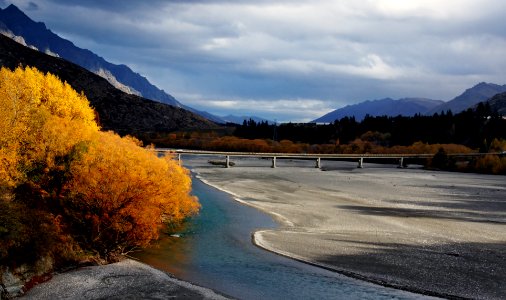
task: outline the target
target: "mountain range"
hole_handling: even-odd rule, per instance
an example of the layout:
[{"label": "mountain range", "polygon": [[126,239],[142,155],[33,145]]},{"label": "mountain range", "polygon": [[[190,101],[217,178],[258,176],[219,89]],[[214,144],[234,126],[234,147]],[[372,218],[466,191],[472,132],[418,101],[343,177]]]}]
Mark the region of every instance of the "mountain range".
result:
[{"label": "mountain range", "polygon": [[[188,110],[216,123],[231,123],[242,124],[244,120],[252,119],[258,122],[266,121],[270,123],[275,123],[260,117],[230,115],[221,117],[186,106],[169,94],[150,83],[146,78],[131,70],[128,66],[112,64],[89,50],[77,47],[72,42],[60,37],[47,28],[43,22],[35,22],[15,6],[11,4],[5,9],[0,9],[0,33],[9,37],[20,44],[57,58],[62,58],[81,66],[105,79],[113,86],[127,94],[139,96]],[[456,113],[471,107],[498,94],[506,92],[506,85],[500,85],[482,82],[467,90],[462,94],[447,102],[422,98],[404,98],[396,100],[389,98],[374,100],[370,100],[338,109],[312,121],[318,123],[327,123],[346,116],[353,116],[358,120],[364,119],[365,115],[377,116],[384,115],[389,116],[422,114],[429,115],[449,110]],[[492,107],[500,107],[504,101],[504,96],[496,99]],[[55,71],[49,68],[46,70],[55,73]],[[142,130],[148,130],[144,126]]]},{"label": "mountain range", "polygon": [[4,9],[0,9],[0,29],[4,34],[13,38],[30,47],[35,48],[44,53],[59,57],[74,63],[108,80],[112,85],[126,93],[132,94],[178,107],[184,108],[200,115],[214,122],[225,123],[223,119],[212,114],[192,108],[182,104],[171,95],[152,84],[144,77],[133,71],[127,66],[123,64],[119,65],[111,63],[89,50],[80,48],[76,46],[70,41],[62,38],[48,29],[43,22],[36,22],[31,19],[15,5],[12,4]]},{"label": "mountain range", "polygon": [[115,80],[130,88],[133,94],[139,94],[146,98],[155,100],[176,106],[182,105],[173,97],[149,83],[147,79],[138,74],[133,72],[130,68],[125,65],[116,65],[108,62],[103,58],[88,50],[77,47],[71,42],[58,36],[48,29],[44,23],[31,20],[28,16],[14,5],[10,4],[7,8],[0,10],[0,22],[15,35],[22,37],[27,44],[36,47],[40,52],[51,53],[83,67],[95,73],[99,73],[105,77],[114,77]]},{"label": "mountain range", "polygon": [[405,98],[396,100],[389,98],[374,100],[368,100],[357,104],[349,105],[331,112],[313,121],[315,123],[328,123],[347,116],[354,116],[357,121],[362,120],[366,115],[375,116],[381,116],[385,115],[390,116],[404,115],[405,116],[412,116],[419,113],[423,114],[432,109],[444,103],[442,100],[434,100],[422,98]]},{"label": "mountain range", "polygon": [[427,112],[428,115],[432,115],[432,114],[450,110],[454,113],[458,113],[472,107],[481,102],[486,101],[491,98],[497,94],[501,93],[506,92],[506,85],[498,85],[496,84],[482,82],[466,90],[462,94],[447,102],[446,102],[439,106]]},{"label": "mountain range", "polygon": [[85,94],[98,115],[101,127],[105,130],[113,130],[118,133],[136,135],[157,132],[167,132],[185,129],[206,129],[217,128],[216,124],[202,117],[182,108],[146,99],[136,95],[126,93],[114,87],[105,79],[77,65],[58,57],[51,56],[23,45],[5,36],[0,34],[0,66],[13,69],[19,66],[32,66],[44,72],[50,72],[69,84],[77,91]]},{"label": "mountain range", "polygon": [[375,116],[395,116],[399,115],[408,116],[412,116],[416,114],[429,115],[444,112],[450,110],[454,113],[458,113],[469,108],[473,107],[478,103],[486,101],[498,94],[506,92],[506,85],[500,85],[482,82],[466,90],[460,95],[447,102],[422,98],[405,98],[394,100],[390,98],[375,100],[369,100],[337,109],[327,114],[312,121],[316,123],[328,123],[347,116],[350,117],[354,116],[359,121],[363,119],[366,115]]}]

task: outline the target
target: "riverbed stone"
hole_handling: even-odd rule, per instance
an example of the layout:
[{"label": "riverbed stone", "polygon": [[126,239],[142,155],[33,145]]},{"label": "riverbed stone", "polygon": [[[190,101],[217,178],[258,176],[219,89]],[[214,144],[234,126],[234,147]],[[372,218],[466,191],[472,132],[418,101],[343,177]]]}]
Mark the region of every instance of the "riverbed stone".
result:
[{"label": "riverbed stone", "polygon": [[228,299],[209,289],[203,288],[190,283],[179,280],[166,273],[131,259],[127,259],[120,262],[103,266],[90,266],[55,275],[50,281],[36,286],[21,298],[26,299],[167,299],[171,298],[184,299]]},{"label": "riverbed stone", "polygon": [[24,284],[22,280],[7,269],[7,270],[2,273],[1,277],[5,290],[4,292],[6,292],[8,296],[12,296],[12,297],[21,295]]}]

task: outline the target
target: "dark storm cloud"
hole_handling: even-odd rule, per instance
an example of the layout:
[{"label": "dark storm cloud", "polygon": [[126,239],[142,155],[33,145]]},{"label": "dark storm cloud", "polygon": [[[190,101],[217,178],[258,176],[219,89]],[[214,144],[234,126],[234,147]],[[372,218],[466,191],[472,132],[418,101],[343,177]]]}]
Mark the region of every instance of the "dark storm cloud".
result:
[{"label": "dark storm cloud", "polygon": [[[448,100],[478,82],[486,81],[504,84],[506,61],[503,57],[506,44],[505,0],[455,0],[439,1],[435,0],[329,1],[322,0],[308,1],[114,1],[41,0],[37,2],[39,9],[28,13],[35,20],[44,22],[53,30],[116,63],[125,63],[186,103],[220,113],[255,108],[259,114],[270,118],[298,120],[316,117],[321,113],[351,103],[375,98],[417,96]],[[22,0],[11,0],[23,9],[29,8],[29,2]],[[290,100],[294,106],[303,107],[307,102],[306,110],[289,109]]]},{"label": "dark storm cloud", "polygon": [[66,6],[83,7],[94,9],[105,10],[109,11],[122,12],[131,12],[137,9],[142,9],[151,7],[154,8],[158,7],[162,4],[168,1],[160,0],[139,1],[133,0],[105,0],[107,1],[99,0],[84,0],[86,1],[78,0],[49,0],[48,2],[58,5]]},{"label": "dark storm cloud", "polygon": [[37,4],[33,2],[29,2],[28,5],[28,10],[37,10],[39,8]]}]

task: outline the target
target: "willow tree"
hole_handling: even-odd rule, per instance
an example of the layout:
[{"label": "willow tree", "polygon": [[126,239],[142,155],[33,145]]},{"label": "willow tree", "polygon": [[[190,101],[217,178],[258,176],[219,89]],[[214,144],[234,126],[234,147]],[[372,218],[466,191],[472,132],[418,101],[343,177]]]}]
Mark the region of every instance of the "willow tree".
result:
[{"label": "willow tree", "polygon": [[[78,93],[54,75],[42,73],[34,68],[27,67],[10,70],[2,68],[0,73],[0,205],[3,209],[0,227],[0,263],[8,261],[8,257],[20,249],[32,253],[43,252],[54,257],[65,256],[70,252],[92,253],[106,259],[138,246],[144,246],[157,236],[164,223],[176,223],[197,212],[199,207],[197,199],[191,195],[191,182],[188,172],[177,164],[171,157],[159,158],[152,150],[143,148],[138,141],[129,137],[122,138],[111,132],[102,132],[94,119],[95,113],[84,95]],[[44,221],[39,223],[40,228],[29,228],[20,220],[19,215],[27,215]],[[34,247],[45,251],[27,251]]]}]

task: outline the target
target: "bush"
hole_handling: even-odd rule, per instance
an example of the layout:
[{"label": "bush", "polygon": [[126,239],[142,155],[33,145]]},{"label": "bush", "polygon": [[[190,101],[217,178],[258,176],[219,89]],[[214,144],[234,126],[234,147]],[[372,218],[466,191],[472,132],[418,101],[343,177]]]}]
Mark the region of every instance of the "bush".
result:
[{"label": "bush", "polygon": [[478,158],[470,167],[470,171],[478,172],[482,173],[501,174],[506,174],[506,157],[500,157],[496,155],[488,155]]},{"label": "bush", "polygon": [[34,210],[15,202],[0,201],[0,253],[0,283],[2,283],[6,272],[10,272],[19,278],[23,282],[29,282],[33,277],[44,276],[44,274],[50,273],[54,268],[62,268],[74,263],[84,257],[82,252],[74,241],[71,236],[63,232],[59,220],[52,215],[39,210]]},{"label": "bush", "polygon": [[433,157],[430,163],[430,166],[434,168],[443,169],[447,169],[449,165],[449,159],[447,154],[445,150],[441,147],[438,151]]}]

